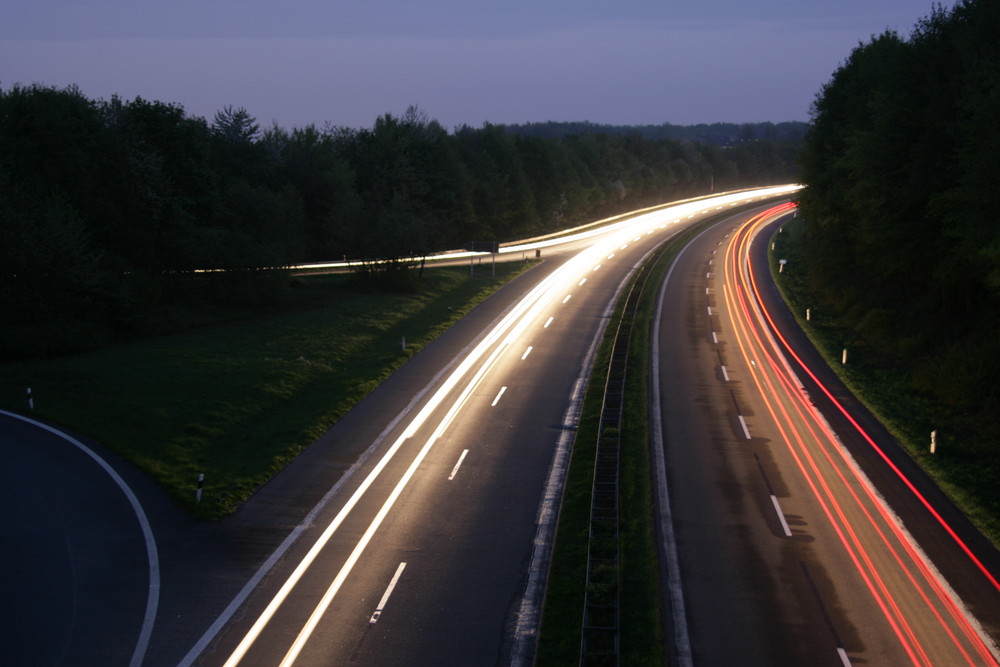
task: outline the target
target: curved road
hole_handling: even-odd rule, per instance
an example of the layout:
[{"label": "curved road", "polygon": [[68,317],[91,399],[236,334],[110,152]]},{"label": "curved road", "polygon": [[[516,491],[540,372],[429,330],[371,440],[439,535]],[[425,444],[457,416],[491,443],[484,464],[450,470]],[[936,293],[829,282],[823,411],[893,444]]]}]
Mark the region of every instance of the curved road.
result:
[{"label": "curved road", "polygon": [[[926,539],[930,517],[915,494],[898,490],[902,479],[873,464],[872,447],[834,415],[835,408],[815,383],[803,387],[797,379],[806,371],[790,366],[791,348],[778,348],[778,331],[768,321],[768,309],[778,312],[789,337],[794,327],[772,289],[761,295],[770,280],[766,264],[766,237],[758,231],[789,212],[779,210],[765,217],[739,216],[700,236],[679,260],[661,296],[665,305],[659,329],[659,365],[668,497],[681,583],[671,593],[683,609],[679,661],[683,664],[995,664],[1000,601],[989,570],[997,572],[996,549],[982,548],[980,562],[941,548],[941,536]],[[855,451],[864,466],[858,466],[847,450]],[[919,528],[908,533],[903,523]],[[809,347],[796,337],[796,346]]]},{"label": "curved road", "polygon": [[5,516],[0,545],[4,566],[0,591],[0,626],[4,630],[3,657],[6,664],[35,665],[87,665],[140,664],[145,655],[157,607],[159,580],[157,553],[148,522],[130,488],[96,451],[98,445],[88,444],[43,425],[5,412],[0,415],[0,498]]},{"label": "curved road", "polygon": [[[534,617],[541,599],[524,599],[525,589],[538,591],[530,574],[545,571],[538,559],[556,511],[542,501],[559,497],[558,480],[567,452],[592,353],[619,288],[641,259],[668,235],[720,209],[760,196],[758,192],[660,210],[604,229],[602,235],[585,240],[583,250],[554,257],[500,293],[490,308],[474,314],[420,355],[333,430],[329,437],[373,444],[362,462],[311,520],[302,537],[230,611],[221,615],[181,664],[383,664],[475,665],[530,661]],[[279,480],[261,495],[271,505],[284,506]],[[445,369],[427,381],[420,368]]]}]

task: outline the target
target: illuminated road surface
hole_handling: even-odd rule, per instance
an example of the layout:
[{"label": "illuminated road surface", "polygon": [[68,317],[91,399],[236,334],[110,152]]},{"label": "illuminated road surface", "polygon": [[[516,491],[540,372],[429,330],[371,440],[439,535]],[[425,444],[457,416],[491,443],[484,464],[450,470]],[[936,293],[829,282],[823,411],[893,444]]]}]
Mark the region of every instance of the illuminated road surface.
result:
[{"label": "illuminated road surface", "polygon": [[[552,521],[560,466],[565,464],[589,357],[620,285],[642,257],[672,233],[708,215],[754,199],[792,191],[788,188],[724,196],[663,209],[560,240],[564,247],[583,247],[544,263],[517,283],[525,291],[504,313],[461,349],[432,381],[414,390],[405,412],[379,415],[381,434],[355,470],[300,528],[301,536],[262,570],[258,580],[237,597],[189,652],[182,664],[314,665],[343,664],[494,664],[530,654],[537,613],[538,582],[531,577],[546,549],[535,525]],[[531,252],[529,246],[507,250],[512,253]],[[546,245],[547,258],[558,251]]]},{"label": "illuminated road surface", "polygon": [[[687,610],[678,637],[681,664],[975,665],[995,664],[995,647],[859,469],[792,372],[792,363],[780,351],[749,264],[750,240],[762,226],[789,211],[783,206],[762,217],[742,216],[691,245],[676,279],[665,288],[659,343],[666,468],[680,578],[671,593]],[[996,581],[978,562],[958,555],[996,609]]]}]

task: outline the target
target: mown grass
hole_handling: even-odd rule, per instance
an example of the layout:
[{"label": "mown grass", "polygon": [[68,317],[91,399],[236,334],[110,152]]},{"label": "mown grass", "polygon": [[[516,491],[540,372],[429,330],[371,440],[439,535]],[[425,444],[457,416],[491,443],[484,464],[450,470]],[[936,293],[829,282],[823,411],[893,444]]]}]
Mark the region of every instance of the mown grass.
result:
[{"label": "mown grass", "polygon": [[[213,519],[224,517],[423,346],[530,264],[504,263],[497,266],[497,278],[473,276],[464,267],[427,269],[418,290],[408,293],[383,293],[360,290],[350,275],[314,276],[305,279],[316,298],[293,309],[174,335],[158,337],[57,358],[0,364],[0,407],[27,413],[26,388],[32,387],[36,415],[96,439],[140,468],[161,484],[180,506],[199,517]],[[197,475],[206,475],[202,503],[194,503]]]},{"label": "mown grass", "polygon": [[[937,482],[994,544],[1000,545],[1000,460],[995,442],[989,442],[970,425],[966,417],[915,389],[904,360],[892,359],[855,332],[848,322],[840,321],[831,308],[820,302],[800,269],[804,260],[797,247],[804,223],[801,217],[783,225],[782,232],[773,236],[774,248],[771,252],[771,270],[779,289],[800,325],[831,367],[848,387],[892,433],[912,456]],[[937,450],[934,455],[929,452],[930,433],[937,430]],[[788,259],[784,272],[777,274],[777,257]],[[848,355],[847,364],[842,364],[842,353],[846,347]],[[811,318],[805,320],[807,307]]]}]

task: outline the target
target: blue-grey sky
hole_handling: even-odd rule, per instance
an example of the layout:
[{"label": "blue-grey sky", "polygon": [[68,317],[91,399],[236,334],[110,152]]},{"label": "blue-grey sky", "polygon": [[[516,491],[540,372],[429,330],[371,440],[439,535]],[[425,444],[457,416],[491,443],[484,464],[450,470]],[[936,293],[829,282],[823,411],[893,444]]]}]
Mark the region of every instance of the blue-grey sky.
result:
[{"label": "blue-grey sky", "polygon": [[0,87],[37,82],[60,87],[75,83],[90,98],[135,97],[181,104],[189,115],[211,118],[224,106],[244,107],[265,126],[275,122],[287,128],[309,124],[369,127],[381,113],[401,114],[413,104],[447,127],[556,120],[619,124],[742,122],[806,120],[816,93],[859,43],[889,28],[905,35],[933,8],[932,0],[430,0],[5,0],[0,5]]}]

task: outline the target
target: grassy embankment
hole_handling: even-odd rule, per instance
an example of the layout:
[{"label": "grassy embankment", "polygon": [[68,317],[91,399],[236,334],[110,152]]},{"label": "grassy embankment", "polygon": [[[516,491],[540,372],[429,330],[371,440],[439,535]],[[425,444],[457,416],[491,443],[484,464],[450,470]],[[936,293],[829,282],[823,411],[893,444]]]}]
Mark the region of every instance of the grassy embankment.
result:
[{"label": "grassy embankment", "polygon": [[[304,279],[309,298],[295,307],[183,333],[153,338],[62,357],[0,364],[0,407],[26,413],[25,387],[32,387],[36,416],[91,437],[138,466],[161,484],[180,506],[199,517],[217,519],[227,514],[423,346],[526,267],[528,263],[500,263],[494,280],[484,272],[471,278],[466,267],[428,269],[414,293],[375,293],[358,288],[349,275],[312,276]],[[205,473],[203,502],[195,504],[194,491],[198,474]]]},{"label": "grassy embankment", "polygon": [[[772,252],[771,269],[781,292],[799,323],[830,365],[855,395],[859,397],[919,463],[995,544],[1000,544],[1000,457],[997,442],[988,442],[955,408],[943,405],[916,391],[909,380],[905,360],[890,358],[857,335],[848,324],[838,321],[830,309],[817,302],[802,272],[794,270],[804,262],[796,247],[804,221],[798,218],[783,226],[783,233],[774,236],[775,248]],[[929,452],[930,434],[937,429],[937,446],[935,455]],[[789,259],[784,271],[778,276],[775,257]],[[848,349],[848,364],[841,364],[842,350]],[[810,308],[810,320],[805,320],[805,309]]]}]

